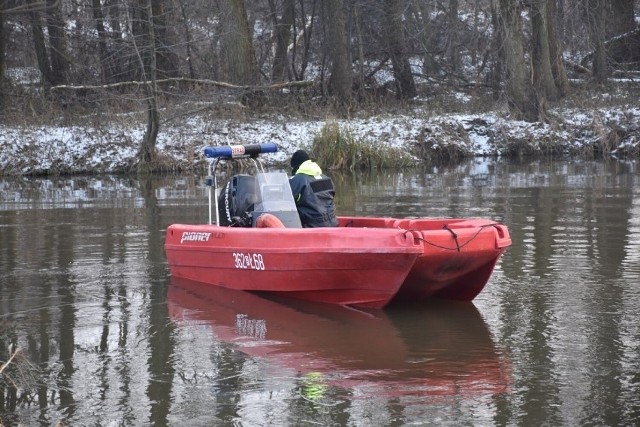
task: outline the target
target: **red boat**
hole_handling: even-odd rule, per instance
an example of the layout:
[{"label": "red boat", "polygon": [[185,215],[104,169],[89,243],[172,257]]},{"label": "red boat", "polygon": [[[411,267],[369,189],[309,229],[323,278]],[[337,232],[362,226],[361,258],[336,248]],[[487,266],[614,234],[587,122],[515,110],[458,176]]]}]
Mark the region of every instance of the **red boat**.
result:
[{"label": "red boat", "polygon": [[[233,160],[239,157],[256,159],[257,154],[276,151],[275,144],[256,144],[249,146],[218,147],[205,149],[205,154],[211,158],[209,178],[209,224],[194,225],[176,224],[169,226],[166,233],[165,250],[172,276],[192,280],[206,285],[248,291],[262,291],[283,294],[300,299],[360,307],[383,308],[392,301],[415,301],[433,296],[466,301],[472,300],[485,286],[500,256],[511,243],[506,226],[484,219],[408,219],[349,217],[339,217],[339,227],[309,229],[301,228],[286,173],[259,173],[254,177],[238,175],[229,180],[223,192],[217,197],[216,169],[220,160]],[[212,219],[212,200],[215,200],[215,225]]]},{"label": "red boat", "polygon": [[422,250],[422,245],[415,239],[413,234],[399,229],[371,229],[345,228],[291,229],[222,227],[214,225],[188,225],[174,224],[167,229],[165,249],[173,277],[190,279],[206,284],[247,291],[266,291],[282,293],[302,299],[339,304],[380,308],[386,305],[397,293]]},{"label": "red boat", "polygon": [[495,345],[483,319],[473,304],[441,300],[432,300],[421,305],[413,304],[396,309],[365,311],[332,305],[259,295],[212,286],[204,287],[198,283],[173,278],[166,294],[171,319],[187,327],[189,323],[209,327],[213,339],[232,344],[240,351],[252,357],[263,358],[285,369],[292,369],[303,384],[313,380],[321,385],[361,390],[353,395],[399,397],[410,395],[441,396],[456,396],[503,393],[509,391],[511,374],[508,360]]},{"label": "red boat", "polygon": [[430,297],[434,297],[464,301],[471,301],[479,294],[487,283],[499,258],[512,243],[507,227],[494,221],[480,218],[462,219],[438,218],[406,219],[351,217],[340,217],[340,226],[349,227],[365,227],[370,228],[381,227],[394,228],[411,231],[422,246],[422,252],[414,264],[395,297],[394,302],[419,301]]}]

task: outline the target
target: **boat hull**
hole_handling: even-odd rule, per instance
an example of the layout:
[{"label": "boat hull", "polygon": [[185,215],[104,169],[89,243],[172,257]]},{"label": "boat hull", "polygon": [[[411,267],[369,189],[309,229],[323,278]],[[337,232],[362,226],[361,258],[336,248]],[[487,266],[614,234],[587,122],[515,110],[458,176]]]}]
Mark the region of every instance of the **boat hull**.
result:
[{"label": "boat hull", "polygon": [[196,225],[174,224],[167,229],[165,250],[172,276],[230,289],[279,293],[296,298],[321,302],[382,309],[395,296],[417,258],[423,251],[421,243],[413,233],[398,229],[327,228],[311,229],[282,229],[221,227],[214,225]]},{"label": "boat hull", "polygon": [[422,243],[423,249],[394,298],[393,302],[419,301],[432,297],[464,301],[471,301],[484,289],[492,274],[495,266],[500,257],[512,243],[507,227],[494,221],[480,218],[467,219],[434,218],[412,219],[340,217],[340,225],[347,227],[375,227],[404,229],[418,234],[418,238]]},{"label": "boat hull", "polygon": [[408,219],[365,217],[339,217],[339,227],[310,229],[292,228],[246,228],[175,224],[167,229],[165,249],[172,276],[230,289],[278,293],[305,300],[372,308],[382,308],[391,303],[415,302],[434,297],[464,301],[472,301],[486,286],[500,257],[512,243],[508,230],[504,225],[485,219],[456,219],[442,218]]}]

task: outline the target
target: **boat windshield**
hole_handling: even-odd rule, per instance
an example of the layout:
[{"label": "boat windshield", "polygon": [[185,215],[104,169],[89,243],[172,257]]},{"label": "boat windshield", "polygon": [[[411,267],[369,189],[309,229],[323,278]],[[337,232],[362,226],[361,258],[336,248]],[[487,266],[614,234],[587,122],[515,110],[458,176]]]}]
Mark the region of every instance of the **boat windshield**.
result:
[{"label": "boat windshield", "polygon": [[301,228],[301,224],[293,196],[291,190],[288,176],[283,172],[265,172],[256,174],[256,202],[254,206],[253,220],[255,226],[255,220],[263,213],[269,213],[278,217],[287,228]]}]

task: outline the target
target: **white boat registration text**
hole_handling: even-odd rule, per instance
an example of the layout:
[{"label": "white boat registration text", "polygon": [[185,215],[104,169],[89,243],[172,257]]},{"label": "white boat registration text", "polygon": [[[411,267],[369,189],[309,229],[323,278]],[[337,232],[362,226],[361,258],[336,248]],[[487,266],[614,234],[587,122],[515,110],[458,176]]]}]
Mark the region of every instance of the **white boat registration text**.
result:
[{"label": "white boat registration text", "polygon": [[232,253],[236,269],[242,269],[265,270],[265,266],[262,254],[256,253]]}]

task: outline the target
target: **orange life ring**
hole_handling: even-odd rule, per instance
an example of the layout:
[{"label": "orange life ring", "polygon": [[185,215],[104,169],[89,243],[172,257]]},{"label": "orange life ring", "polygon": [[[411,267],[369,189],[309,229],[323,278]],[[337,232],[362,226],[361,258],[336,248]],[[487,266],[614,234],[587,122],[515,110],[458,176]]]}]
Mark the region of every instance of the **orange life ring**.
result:
[{"label": "orange life ring", "polygon": [[272,214],[264,213],[259,216],[256,221],[256,228],[285,228],[285,226],[279,218]]}]

